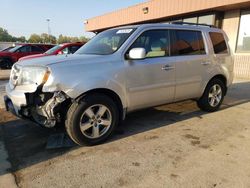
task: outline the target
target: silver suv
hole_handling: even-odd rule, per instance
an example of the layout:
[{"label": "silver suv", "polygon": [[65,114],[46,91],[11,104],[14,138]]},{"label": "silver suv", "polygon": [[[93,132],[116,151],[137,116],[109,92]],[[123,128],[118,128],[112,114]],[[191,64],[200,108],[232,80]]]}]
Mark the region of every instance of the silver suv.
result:
[{"label": "silver suv", "polygon": [[212,27],[174,24],[146,24],[144,25],[120,27],[101,32],[85,45],[72,55],[37,58],[16,63],[12,69],[9,83],[6,87],[7,95],[5,99],[6,109],[22,118],[29,119],[45,127],[53,127],[59,124],[65,124],[68,135],[76,144],[98,144],[110,137],[119,123],[124,119],[127,113],[140,109],[187,99],[194,99],[202,110],[210,112],[218,110],[233,79],[233,63],[228,44],[228,39],[223,31]]}]

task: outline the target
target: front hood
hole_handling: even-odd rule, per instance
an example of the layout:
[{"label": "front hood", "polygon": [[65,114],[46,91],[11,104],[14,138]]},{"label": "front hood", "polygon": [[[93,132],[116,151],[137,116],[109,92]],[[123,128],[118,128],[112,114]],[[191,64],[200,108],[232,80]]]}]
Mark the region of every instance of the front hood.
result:
[{"label": "front hood", "polygon": [[59,63],[79,63],[92,62],[101,61],[103,58],[103,56],[99,55],[83,55],[74,54],[70,55],[58,55],[48,56],[31,59],[29,59],[18,62],[17,63],[22,65],[23,66],[46,66]]}]

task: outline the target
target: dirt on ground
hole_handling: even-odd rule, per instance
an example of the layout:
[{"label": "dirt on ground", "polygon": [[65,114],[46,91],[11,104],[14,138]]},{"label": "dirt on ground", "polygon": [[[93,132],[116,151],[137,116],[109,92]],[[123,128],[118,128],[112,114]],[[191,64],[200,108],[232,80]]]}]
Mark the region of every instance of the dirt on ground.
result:
[{"label": "dirt on ground", "polygon": [[123,133],[117,134],[105,144],[89,147],[85,146],[81,147],[75,146],[56,149],[46,149],[47,143],[50,136],[63,133],[63,129],[44,129],[32,123],[15,118],[3,110],[0,111],[0,125],[4,132],[5,144],[9,154],[9,159],[12,165],[11,171],[15,176],[18,187],[120,187],[165,187],[204,188],[222,187],[231,188],[250,187],[250,81],[238,81],[230,89],[222,107],[217,113],[206,113],[199,110],[194,101],[187,101],[148,109],[129,114],[123,125]]},{"label": "dirt on ground", "polygon": [[9,121],[12,121],[18,119],[10,113],[7,113],[5,109],[1,109],[0,107],[0,124],[3,124]]}]

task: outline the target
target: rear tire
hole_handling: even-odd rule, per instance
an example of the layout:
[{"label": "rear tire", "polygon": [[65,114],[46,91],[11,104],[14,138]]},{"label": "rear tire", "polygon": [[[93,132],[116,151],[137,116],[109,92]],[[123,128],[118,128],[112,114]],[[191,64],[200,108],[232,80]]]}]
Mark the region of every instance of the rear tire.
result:
[{"label": "rear tire", "polygon": [[68,111],[67,115],[67,119],[65,125],[67,133],[74,142],[79,145],[94,145],[102,143],[112,135],[115,129],[119,122],[119,114],[117,106],[111,98],[105,95],[99,94],[94,94],[90,95],[87,95],[82,98],[81,101],[73,103]]},{"label": "rear tire", "polygon": [[223,81],[222,81],[219,79],[213,79],[208,83],[202,96],[197,102],[198,107],[202,110],[208,112],[213,112],[218,110],[222,103],[225,95],[226,93],[226,86]]}]

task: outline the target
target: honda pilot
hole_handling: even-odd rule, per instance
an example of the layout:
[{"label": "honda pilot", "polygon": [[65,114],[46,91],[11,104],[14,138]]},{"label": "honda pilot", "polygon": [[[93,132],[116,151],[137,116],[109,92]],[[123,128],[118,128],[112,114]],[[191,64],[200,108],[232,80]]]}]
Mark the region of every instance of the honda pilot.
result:
[{"label": "honda pilot", "polygon": [[76,143],[80,145],[87,144],[92,145],[101,143],[111,136],[114,131],[128,113],[141,109],[174,102],[191,99],[197,101],[198,106],[204,111],[211,112],[218,110],[233,80],[233,61],[230,51],[226,34],[220,29],[214,27],[180,24],[146,24],[142,25],[129,26],[110,29],[97,34],[93,39],[83,46],[73,55],[53,56],[31,59],[15,63],[12,69],[9,82],[6,87],[7,96],[5,96],[6,109],[22,118],[31,120],[45,127],[51,128],[59,124],[64,124],[69,137]]}]

